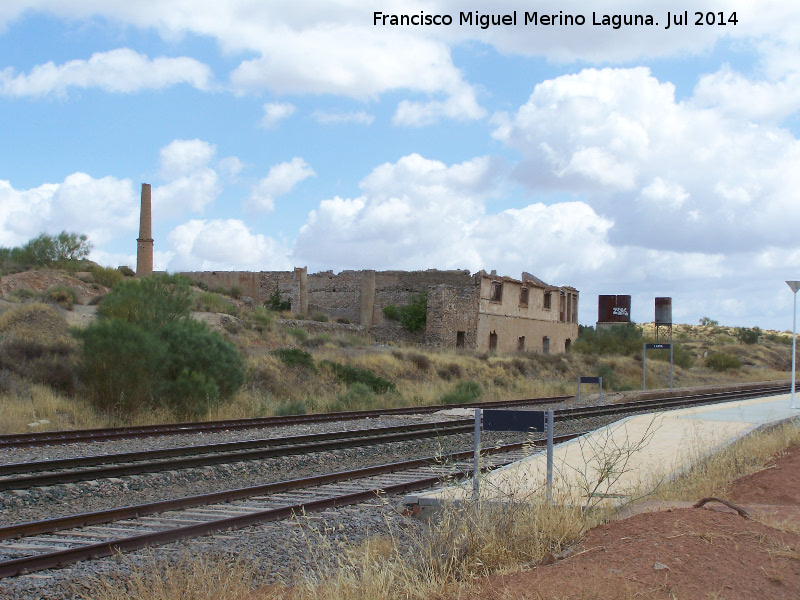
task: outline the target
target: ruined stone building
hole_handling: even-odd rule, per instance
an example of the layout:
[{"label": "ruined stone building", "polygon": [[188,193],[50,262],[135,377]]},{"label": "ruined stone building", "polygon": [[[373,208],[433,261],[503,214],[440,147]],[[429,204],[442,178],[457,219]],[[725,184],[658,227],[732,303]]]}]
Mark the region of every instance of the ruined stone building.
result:
[{"label": "ruined stone building", "polygon": [[[260,305],[277,291],[282,301],[289,301],[293,312],[308,315],[323,313],[332,321],[358,324],[381,340],[407,341],[431,346],[476,349],[480,351],[563,353],[578,336],[578,290],[569,286],[552,286],[525,272],[519,280],[483,271],[471,275],[469,271],[456,270],[396,271],[345,271],[335,274],[331,271],[308,274],[304,267],[288,271],[239,272],[189,272],[184,275],[206,282],[210,287],[237,288]],[[424,291],[428,293],[427,320],[424,332],[408,333],[397,322],[386,318],[382,310],[388,305],[408,305],[414,295]]]}]

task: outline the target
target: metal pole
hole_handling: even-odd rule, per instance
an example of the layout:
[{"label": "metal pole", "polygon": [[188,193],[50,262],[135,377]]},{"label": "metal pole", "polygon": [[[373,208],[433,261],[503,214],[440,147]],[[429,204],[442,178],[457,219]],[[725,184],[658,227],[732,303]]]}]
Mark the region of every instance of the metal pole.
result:
[{"label": "metal pole", "polygon": [[480,408],[475,408],[475,414],[474,437],[474,456],[473,479],[473,499],[477,501],[479,497],[480,458],[481,419],[482,411]]},{"label": "metal pole", "polygon": [[796,352],[796,306],[797,290],[792,293],[794,297],[793,306],[793,317],[792,340],[792,364],[791,387],[791,403],[790,408],[795,410],[795,374]]},{"label": "metal pole", "polygon": [[673,345],[674,344],[670,343],[670,390],[672,393],[673,389]]},{"label": "metal pole", "polygon": [[643,344],[643,367],[642,386],[642,390],[645,391],[646,389],[645,366],[646,360],[646,344]]},{"label": "metal pole", "polygon": [[578,376],[577,391],[577,404],[580,404],[581,392],[581,378],[582,377]]},{"label": "metal pole", "polygon": [[552,490],[553,468],[553,443],[554,415],[553,410],[548,410],[546,414],[547,444],[547,501],[548,503],[552,502]]},{"label": "metal pole", "polygon": [[602,404],[602,392],[603,390],[602,377],[599,377],[599,404],[603,405]]}]

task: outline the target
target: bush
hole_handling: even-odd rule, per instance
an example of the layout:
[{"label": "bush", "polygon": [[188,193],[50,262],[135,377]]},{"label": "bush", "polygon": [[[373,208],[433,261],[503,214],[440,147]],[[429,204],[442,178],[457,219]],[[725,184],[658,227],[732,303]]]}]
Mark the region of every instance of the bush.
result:
[{"label": "bush", "polygon": [[300,400],[287,400],[279,404],[274,411],[274,416],[284,416],[301,415],[306,414],[307,408],[304,402]]},{"label": "bush", "polygon": [[29,288],[17,288],[9,293],[9,297],[13,300],[20,302],[32,299],[36,296],[35,292]]},{"label": "bush", "polygon": [[80,299],[78,293],[71,287],[64,285],[55,285],[57,286],[52,286],[43,292],[40,296],[42,300],[56,304],[67,310],[71,310],[74,304],[79,303]]},{"label": "bush", "polygon": [[[244,364],[234,345],[227,341],[219,334],[213,331],[203,322],[188,319],[167,323],[159,332],[162,340],[166,343],[168,354],[165,366],[165,377],[167,382],[176,382],[183,377],[184,372],[202,374],[205,379],[213,383],[219,389],[218,398],[227,398],[240,388],[245,378]],[[200,385],[200,379],[192,379],[204,392],[210,389],[210,385]]]},{"label": "bush", "polygon": [[293,337],[300,343],[305,343],[308,339],[308,333],[304,330],[300,328],[296,327],[290,327],[285,330],[287,334]]},{"label": "bush", "polygon": [[339,412],[357,410],[369,410],[374,408],[377,400],[374,390],[368,385],[364,383],[354,383],[346,393],[340,394],[334,402],[328,406],[330,412]]},{"label": "bush", "polygon": [[325,360],[320,363],[320,366],[330,369],[339,381],[348,385],[352,385],[358,383],[366,385],[373,391],[380,394],[395,389],[395,384],[375,374],[368,370],[352,366]]},{"label": "bush", "polygon": [[343,324],[350,324],[351,322],[348,318],[344,317],[339,317],[336,319],[336,323]]},{"label": "bush", "polygon": [[269,309],[275,311],[286,311],[291,310],[291,300],[282,301],[281,298],[280,293],[277,288],[267,299],[264,303],[264,306]]},{"label": "bush", "polygon": [[243,293],[241,288],[237,286],[232,286],[229,291],[229,294],[231,298],[235,299],[239,299],[242,297]]},{"label": "bush", "polygon": [[135,276],[135,271],[129,267],[124,265],[123,266],[119,266],[117,270],[125,277],[131,277]]},{"label": "bush", "polygon": [[399,321],[400,315],[398,308],[395,305],[391,304],[384,307],[382,311],[385,317],[391,320]]},{"label": "bush", "polygon": [[313,371],[317,371],[312,355],[306,351],[294,348],[281,348],[270,351],[270,354],[277,357],[288,367],[298,367],[307,368]]},{"label": "bush", "polygon": [[440,404],[462,404],[475,402],[482,394],[482,389],[477,381],[466,380],[457,382],[454,390],[440,397]]},{"label": "bush", "polygon": [[440,378],[448,381],[455,377],[456,378],[460,377],[462,373],[462,369],[460,365],[456,363],[451,363],[446,366],[437,370],[437,372]]},{"label": "bush", "polygon": [[106,287],[111,288],[119,282],[123,280],[124,276],[118,269],[109,268],[98,266],[93,266],[89,269],[96,282]]},{"label": "bush", "polygon": [[110,293],[105,296],[98,306],[98,316],[105,319],[119,319],[139,326],[148,330],[155,330],[170,322],[189,317],[191,298],[187,280],[163,275],[154,275],[145,278],[124,280],[118,283]]},{"label": "bush", "polygon": [[82,340],[82,356],[80,364],[80,374],[90,402],[101,411],[116,414],[130,414],[154,406],[154,392],[160,381],[167,350],[165,346],[154,332],[144,330],[136,325],[119,319],[107,320],[98,320],[75,334]]},{"label": "bush", "polygon": [[719,321],[715,320],[712,319],[706,316],[704,316],[699,320],[699,324],[702,326],[706,326],[717,327],[719,326]]},{"label": "bush", "polygon": [[192,310],[203,312],[220,313],[234,315],[238,312],[235,305],[230,301],[217,293],[203,291],[194,296],[193,299]]},{"label": "bush", "polygon": [[605,355],[614,354],[631,356],[641,352],[644,339],[641,328],[632,323],[616,325],[606,329],[596,330],[591,327],[579,326],[579,338],[571,345],[570,350],[584,354],[595,355]]},{"label": "bush", "polygon": [[[695,358],[693,352],[683,345],[674,342],[672,343],[673,359],[673,364],[682,368],[687,369],[693,365]],[[648,357],[652,356],[653,359],[662,361],[669,362],[670,358],[670,350],[656,350],[648,352]]]},{"label": "bush", "polygon": [[253,328],[260,333],[271,330],[274,319],[273,313],[262,307],[258,307],[250,313],[249,318],[253,325]]},{"label": "bush", "polygon": [[311,317],[311,321],[312,320],[320,322],[327,322],[329,319],[328,315],[320,311],[316,311]]},{"label": "bush", "polygon": [[410,304],[398,307],[394,305],[388,305],[383,308],[383,313],[388,319],[399,321],[402,326],[409,331],[414,332],[422,330],[426,324],[427,312],[427,300],[428,296],[427,291],[423,291],[411,296]]},{"label": "bush", "polygon": [[758,327],[748,328],[736,327],[734,331],[734,337],[742,343],[744,344],[751,345],[758,343],[760,341],[763,331]]},{"label": "bush", "polygon": [[741,361],[736,357],[726,353],[719,352],[708,355],[705,360],[705,366],[710,369],[720,372],[732,369],[739,369],[742,365]]}]

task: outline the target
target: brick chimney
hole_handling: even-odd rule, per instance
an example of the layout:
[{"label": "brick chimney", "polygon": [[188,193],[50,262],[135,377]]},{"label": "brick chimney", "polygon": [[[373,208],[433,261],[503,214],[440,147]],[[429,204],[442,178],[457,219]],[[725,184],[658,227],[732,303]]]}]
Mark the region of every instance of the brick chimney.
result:
[{"label": "brick chimney", "polygon": [[151,196],[151,185],[143,182],[141,194],[140,227],[139,238],[137,238],[137,259],[136,276],[144,276],[152,274],[153,270],[153,253],[154,241],[152,237]]}]

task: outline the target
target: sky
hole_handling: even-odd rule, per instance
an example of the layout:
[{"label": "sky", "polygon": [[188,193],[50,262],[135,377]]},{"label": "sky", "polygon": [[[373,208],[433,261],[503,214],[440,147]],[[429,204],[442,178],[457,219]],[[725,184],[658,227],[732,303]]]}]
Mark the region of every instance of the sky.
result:
[{"label": "sky", "polygon": [[590,326],[597,320],[597,294],[631,294],[633,321],[653,321],[654,297],[672,296],[674,322],[693,323],[706,316],[723,324],[784,330],[792,328],[792,293],[784,281],[800,277],[800,9],[794,0],[591,1],[310,0],[2,0],[0,16],[0,246],[16,246],[41,233],[76,232],[88,234],[94,260],[106,266],[135,265],[141,183],[151,183],[156,270],[284,270],[306,265],[310,272],[351,269],[483,269],[518,278],[524,270],[554,285],[572,285],[581,291],[579,321]]}]

